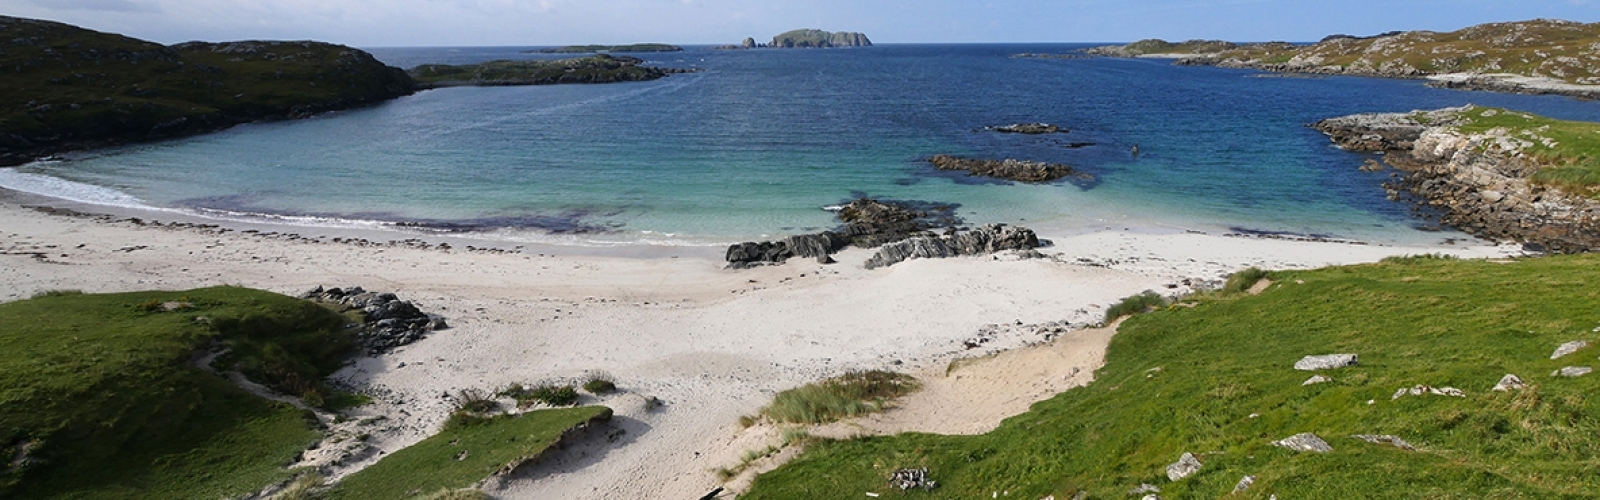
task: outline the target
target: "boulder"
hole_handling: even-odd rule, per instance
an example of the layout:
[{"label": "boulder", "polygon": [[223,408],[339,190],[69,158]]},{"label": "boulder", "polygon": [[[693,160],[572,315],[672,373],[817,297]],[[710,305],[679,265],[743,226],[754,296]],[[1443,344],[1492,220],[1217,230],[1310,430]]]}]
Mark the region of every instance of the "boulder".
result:
[{"label": "boulder", "polygon": [[1315,375],[1302,383],[1302,386],[1306,386],[1319,384],[1324,383],[1330,382],[1334,379],[1318,374],[1320,375]]},{"label": "boulder", "polygon": [[1030,229],[1000,224],[996,224],[943,237],[918,237],[884,245],[865,263],[868,269],[890,266],[913,258],[943,258],[972,255],[983,255],[1008,250],[1026,250],[1037,248],[1040,244],[1036,234]]},{"label": "boulder", "polygon": [[1567,366],[1569,367],[1564,367],[1552,373],[1552,377],[1564,377],[1573,378],[1585,376],[1593,371],[1592,367],[1580,366]]},{"label": "boulder", "polygon": [[1519,377],[1513,374],[1506,374],[1491,390],[1499,392],[1504,392],[1515,389],[1522,389],[1527,387],[1526,383]]},{"label": "boulder", "polygon": [[1304,371],[1313,371],[1342,368],[1356,365],[1358,354],[1333,354],[1331,355],[1321,355],[1307,356],[1295,363],[1294,369]]},{"label": "boulder", "polygon": [[1154,485],[1144,483],[1128,492],[1129,495],[1139,495],[1155,493],[1160,493],[1160,488]]},{"label": "boulder", "polygon": [[1167,466],[1166,470],[1167,476],[1170,481],[1177,481],[1189,476],[1197,472],[1202,468],[1203,464],[1191,453],[1186,452],[1181,455],[1177,462]]},{"label": "boulder", "polygon": [[1256,479],[1256,476],[1246,475],[1238,482],[1232,492],[1234,494],[1245,492],[1252,486]]},{"label": "boulder", "polygon": [[1391,435],[1353,435],[1352,438],[1375,444],[1387,444],[1392,445],[1403,450],[1414,451],[1417,449],[1401,438]]},{"label": "boulder", "polygon": [[1284,439],[1271,442],[1272,445],[1281,447],[1295,451],[1325,453],[1334,450],[1331,446],[1315,434],[1307,432],[1294,435]]},{"label": "boulder", "polygon": [[1573,353],[1589,346],[1589,341],[1573,341],[1561,344],[1552,354],[1550,359],[1555,360]]},{"label": "boulder", "polygon": [[1464,392],[1459,389],[1451,387],[1447,387],[1437,388],[1426,385],[1417,385],[1412,387],[1399,389],[1391,398],[1393,400],[1406,396],[1434,395],[1452,397],[1465,397]]}]

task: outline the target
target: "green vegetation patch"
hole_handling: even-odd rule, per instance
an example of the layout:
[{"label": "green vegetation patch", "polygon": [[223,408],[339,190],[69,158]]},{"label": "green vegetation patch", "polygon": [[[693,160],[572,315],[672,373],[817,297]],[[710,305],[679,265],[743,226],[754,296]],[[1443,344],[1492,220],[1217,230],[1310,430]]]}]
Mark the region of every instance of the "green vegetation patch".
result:
[{"label": "green vegetation patch", "polygon": [[470,487],[498,472],[511,470],[527,461],[537,459],[567,431],[588,423],[609,420],[613,412],[609,408],[595,406],[565,409],[542,410],[516,415],[500,415],[469,426],[447,429],[416,444],[389,455],[373,465],[342,480],[325,497],[331,499],[403,499],[436,494],[443,490],[456,490]]},{"label": "green vegetation patch", "polygon": [[408,70],[408,74],[420,84],[431,86],[462,86],[541,85],[571,83],[605,83],[655,80],[670,74],[665,70],[641,65],[643,60],[631,57],[600,54],[588,57],[556,60],[498,60],[478,64],[460,65],[426,64]]},{"label": "green vegetation patch", "polygon": [[[1272,273],[1276,284],[1262,294],[1210,299],[1136,316],[1122,324],[1093,383],[1039,403],[988,434],[977,436],[906,435],[813,443],[800,458],[757,479],[746,498],[849,498],[887,490],[892,471],[925,467],[938,489],[905,493],[910,498],[990,498],[1004,491],[1011,498],[1072,498],[1081,491],[1091,498],[1123,498],[1143,482],[1159,486],[1163,498],[1522,498],[1594,498],[1600,486],[1600,374],[1570,379],[1550,375],[1563,366],[1596,366],[1600,348],[1590,347],[1555,361],[1549,358],[1559,344],[1580,339],[1600,344],[1600,288],[1600,256],[1587,255],[1498,262],[1409,257],[1371,265]],[[1333,382],[1302,386],[1313,373],[1292,369],[1303,356],[1358,353],[1359,365],[1321,372]],[[1316,433],[1334,447],[1331,453],[1297,453],[1268,443],[1304,432]],[[1173,483],[1164,469],[1188,451],[1204,464],[1196,474]],[[1460,388],[1466,397],[1431,395],[1393,397],[1398,389],[1419,386]],[[1395,435],[1415,446],[1416,451],[1351,438],[1354,434]],[[1489,390],[1506,374],[1518,374],[1530,387],[1499,393]],[[1246,474],[1257,478],[1248,492],[1228,496]]]},{"label": "green vegetation patch", "polygon": [[106,294],[46,293],[29,300],[0,304],[0,398],[0,454],[8,458],[0,478],[0,498],[211,498],[239,496],[289,476],[284,467],[319,436],[314,417],[292,406],[257,397],[193,364],[209,348],[233,349],[215,364],[252,373],[269,386],[319,388],[322,377],[337,367],[351,341],[341,317],[311,303],[268,292],[232,287],[219,287],[184,291]]},{"label": "green vegetation patch", "polygon": [[1475,106],[1460,114],[1467,122],[1458,126],[1458,130],[1465,133],[1484,133],[1503,128],[1513,137],[1529,143],[1522,151],[1532,156],[1542,165],[1540,171],[1531,177],[1532,182],[1556,187],[1571,193],[1592,197],[1600,196],[1600,123],[1559,120],[1506,109]]},{"label": "green vegetation patch", "polygon": [[874,370],[853,372],[781,392],[774,399],[773,403],[763,410],[764,414],[776,421],[787,423],[819,424],[883,410],[889,401],[919,389],[920,385],[915,378],[904,374]]}]

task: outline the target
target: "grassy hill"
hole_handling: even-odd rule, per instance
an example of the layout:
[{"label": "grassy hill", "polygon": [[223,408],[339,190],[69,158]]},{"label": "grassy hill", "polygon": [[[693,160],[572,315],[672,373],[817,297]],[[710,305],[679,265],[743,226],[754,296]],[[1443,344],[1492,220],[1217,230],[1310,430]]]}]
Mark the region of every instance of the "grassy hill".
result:
[{"label": "grassy hill", "polygon": [[218,43],[193,42],[167,46],[114,34],[97,32],[55,22],[0,16],[0,97],[0,166],[16,164],[58,152],[203,133],[250,121],[296,117],[379,102],[412,92],[413,83],[403,71],[384,65],[365,52],[348,47],[317,42],[275,42],[253,41]]},{"label": "grassy hill", "polygon": [[[1542,498],[1592,498],[1600,494],[1600,411],[1600,373],[1572,379],[1551,374],[1566,366],[1597,366],[1598,345],[1552,361],[1552,351],[1565,342],[1583,340],[1600,345],[1600,290],[1588,285],[1600,279],[1600,256],[1582,255],[1500,262],[1398,257],[1378,264],[1270,274],[1275,283],[1259,296],[1207,297],[1132,318],[1123,324],[1092,384],[1041,402],[984,436],[907,435],[815,443],[798,459],[758,478],[746,498],[853,498],[868,492],[887,494],[891,471],[925,467],[938,488],[906,492],[906,498],[1125,498],[1142,483],[1159,487],[1163,498]],[[1312,373],[1292,368],[1305,355],[1358,353],[1358,366],[1320,371],[1333,382],[1302,386]],[[1334,448],[1328,453],[1295,452],[1269,443],[1306,431],[1317,434]],[[1204,465],[1194,476],[1169,482],[1165,470],[1185,453],[1194,453]],[[1460,388],[1465,397],[1430,395],[1394,397],[1399,389],[1420,386]],[[1489,390],[1506,374],[1519,375],[1529,387],[1501,393]],[[1354,435],[1396,435],[1416,450],[1355,439]],[[1246,475],[1256,478],[1251,489],[1229,496]]]},{"label": "grassy hill", "polygon": [[252,395],[218,375],[195,365],[199,355],[214,349],[228,350],[210,366],[237,371],[278,390],[310,396],[324,389],[318,381],[339,367],[352,343],[352,335],[342,329],[347,319],[317,305],[269,292],[228,286],[175,292],[144,292],[97,295],[58,293],[0,305],[0,403],[0,456],[8,457],[0,474],[0,498],[211,498],[240,496],[287,477],[284,467],[320,436],[315,418],[306,411]]},{"label": "grassy hill", "polygon": [[[1198,41],[1173,44],[1159,40],[1147,40],[1119,48],[1128,55],[1147,53],[1194,53],[1208,56],[1187,63],[1257,68],[1278,71],[1396,77],[1420,77],[1450,73],[1509,74],[1534,77],[1546,77],[1574,84],[1600,85],[1600,24],[1540,19],[1528,21],[1483,24],[1451,32],[1413,31],[1388,33],[1368,38],[1334,34],[1313,45],[1297,45],[1282,43],[1242,44],[1208,41]],[[1099,53],[1111,54],[1117,47],[1099,49]]]}]

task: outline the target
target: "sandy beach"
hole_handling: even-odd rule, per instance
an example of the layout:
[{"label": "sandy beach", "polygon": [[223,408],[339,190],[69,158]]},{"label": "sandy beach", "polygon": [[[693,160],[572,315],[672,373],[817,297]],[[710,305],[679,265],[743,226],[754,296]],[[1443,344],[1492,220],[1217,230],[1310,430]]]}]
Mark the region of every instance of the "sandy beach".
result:
[{"label": "sandy beach", "polygon": [[[487,485],[491,494],[505,498],[695,498],[723,484],[712,471],[732,464],[744,450],[763,446],[762,437],[739,427],[738,416],[755,414],[778,391],[853,369],[892,369],[922,377],[929,388],[889,413],[851,424],[853,432],[983,432],[1039,400],[1091,380],[1114,331],[1081,329],[1099,321],[1107,304],[1144,290],[1179,295],[1249,266],[1280,269],[1375,261],[1391,255],[1443,252],[1470,258],[1518,254],[1518,249],[1482,244],[1429,247],[1399,247],[1176,232],[1105,231],[1043,236],[1055,242],[1040,260],[1012,255],[913,261],[870,272],[862,267],[870,251],[846,250],[832,266],[799,259],[786,265],[741,271],[723,270],[719,248],[637,251],[551,247],[514,252],[336,243],[290,227],[273,231],[169,226],[127,220],[44,213],[11,196],[0,202],[0,300],[19,300],[52,288],[102,292],[240,285],[295,295],[316,286],[358,286],[392,293],[448,320],[452,327],[385,356],[361,358],[334,376],[338,382],[375,395],[379,402],[354,410],[359,417],[385,416],[367,430],[373,439],[330,472],[338,478],[435,432],[451,407],[449,393],[605,373],[615,378],[622,393],[583,401],[616,409],[613,427],[512,478]],[[976,358],[947,373],[951,360]]]}]

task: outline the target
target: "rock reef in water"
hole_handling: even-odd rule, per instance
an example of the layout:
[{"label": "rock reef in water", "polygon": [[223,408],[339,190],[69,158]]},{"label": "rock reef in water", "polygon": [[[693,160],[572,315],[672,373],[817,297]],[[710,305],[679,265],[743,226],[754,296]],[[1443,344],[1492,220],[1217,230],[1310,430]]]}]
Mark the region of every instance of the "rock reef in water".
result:
[{"label": "rock reef in water", "polygon": [[1016,124],[986,127],[985,129],[1001,133],[1011,133],[1029,135],[1035,135],[1061,133],[1067,133],[1068,131],[1056,125],[1045,123],[1028,123],[1024,124]]},{"label": "rock reef in water", "polygon": [[937,155],[929,159],[933,166],[941,170],[957,170],[966,171],[973,175],[1030,183],[1040,183],[1053,181],[1068,177],[1077,177],[1084,180],[1092,180],[1092,175],[1079,172],[1067,165],[1014,159],[992,160],[962,158],[949,155]]},{"label": "rock reef in water", "polygon": [[[1576,253],[1600,250],[1600,203],[1586,196],[1535,181],[1535,174],[1550,166],[1544,158],[1529,151],[1535,147],[1552,148],[1562,146],[1539,131],[1554,121],[1511,111],[1469,106],[1422,112],[1353,115],[1324,120],[1312,125],[1341,147],[1353,151],[1384,154],[1385,162],[1400,171],[1395,180],[1385,185],[1392,199],[1400,199],[1402,191],[1409,194],[1421,208],[1439,212],[1440,222],[1486,239],[1523,243],[1528,250],[1558,253]],[[1479,132],[1464,128],[1475,120],[1487,120],[1511,112],[1517,120],[1531,124],[1528,128],[1495,127]]]}]

